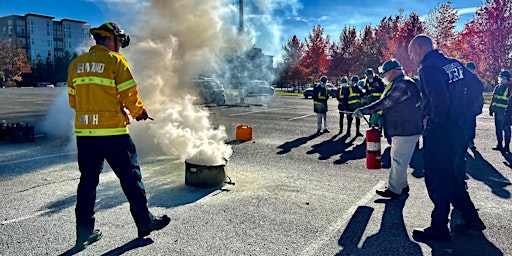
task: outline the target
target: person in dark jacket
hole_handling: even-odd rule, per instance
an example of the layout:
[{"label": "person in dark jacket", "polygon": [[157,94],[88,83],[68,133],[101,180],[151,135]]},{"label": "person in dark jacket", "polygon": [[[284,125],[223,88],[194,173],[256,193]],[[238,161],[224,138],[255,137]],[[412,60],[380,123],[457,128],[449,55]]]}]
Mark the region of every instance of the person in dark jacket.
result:
[{"label": "person in dark jacket", "polygon": [[470,87],[476,76],[457,60],[448,58],[438,51],[434,50],[431,38],[425,35],[416,35],[409,44],[408,51],[411,59],[420,66],[418,70],[421,82],[425,89],[427,100],[427,108],[425,112],[427,121],[423,137],[425,176],[425,182],[429,196],[434,205],[431,215],[431,222],[429,227],[422,229],[414,229],[413,238],[418,241],[431,240],[451,241],[451,235],[448,227],[450,208],[450,204],[461,213],[464,222],[454,225],[452,231],[463,232],[470,230],[483,231],[486,227],[479,216],[466,188],[465,177],[465,169],[458,164],[465,161],[464,156],[467,149],[466,136],[468,99],[466,92]]},{"label": "person in dark jacket", "polygon": [[497,145],[492,149],[506,152],[510,152],[509,146],[511,139],[511,129],[510,125],[505,125],[505,111],[508,105],[509,99],[512,95],[512,85],[511,74],[509,70],[501,70],[499,77],[499,83],[494,89],[491,99],[489,110],[490,116],[494,116],[496,133],[497,141]]},{"label": "person in dark jacket", "polygon": [[[475,104],[476,108],[472,110],[468,110],[468,125],[467,129],[468,129],[467,139],[468,147],[472,149],[476,149],[474,142],[475,137],[476,133],[476,117],[482,113],[482,110],[484,101],[483,94],[482,94],[479,100],[479,104]],[[476,75],[475,68],[476,70],[476,66],[474,62],[470,62],[466,63],[466,68]],[[482,92],[483,90],[483,83],[482,85]]]},{"label": "person in dark jacket", "polygon": [[[358,75],[351,78],[351,84],[348,86],[343,88],[343,92],[342,92],[345,96],[347,100],[347,111],[352,112],[363,105],[362,100],[363,93],[362,88],[358,85],[359,79]],[[352,122],[354,118],[352,113],[346,115],[348,121],[347,126],[347,131],[346,135],[349,136],[351,135],[351,130]],[[360,117],[355,117],[356,125],[356,137],[364,135],[360,131]]]},{"label": "person in dark jacket", "polygon": [[368,68],[365,72],[366,79],[364,81],[364,88],[366,99],[365,104],[370,104],[380,99],[386,85],[383,83],[381,78],[376,74],[374,72],[372,68]]},{"label": "person in dark jacket", "polygon": [[[349,85],[348,84],[348,78],[345,76],[341,78],[340,85],[336,93],[336,98],[338,101],[338,110],[340,115],[339,124],[339,134],[343,134],[344,122],[345,112],[348,111],[348,95],[345,95],[346,89]],[[347,117],[348,119],[348,115],[347,113]]]},{"label": "person in dark jacket", "polygon": [[422,123],[422,110],[419,105],[421,101],[421,96],[419,88],[412,78],[406,76],[399,62],[395,58],[385,62],[380,68],[379,72],[384,75],[385,80],[392,81],[386,87],[381,98],[373,103],[364,107],[356,109],[354,113],[354,117],[360,117],[382,111],[382,123],[386,139],[391,137],[391,167],[387,187],[376,191],[377,195],[394,199],[398,199],[402,193],[407,193],[409,190],[407,179],[407,169],[419,138],[423,130]]},{"label": "person in dark jacket", "polygon": [[[328,80],[326,76],[321,76],[320,80],[320,84],[315,85],[312,96],[314,104],[314,112],[317,113],[317,134],[319,135],[323,133],[329,133],[327,126],[327,122],[326,115],[328,108],[327,102],[329,97],[329,89],[326,83]],[[322,123],[323,125],[323,132],[322,129]]]}]

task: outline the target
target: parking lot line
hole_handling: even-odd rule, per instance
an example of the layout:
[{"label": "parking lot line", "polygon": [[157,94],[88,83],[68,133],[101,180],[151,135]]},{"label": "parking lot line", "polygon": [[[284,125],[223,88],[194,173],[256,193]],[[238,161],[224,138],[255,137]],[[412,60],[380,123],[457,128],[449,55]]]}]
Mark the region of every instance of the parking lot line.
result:
[{"label": "parking lot line", "polygon": [[236,116],[247,115],[255,113],[264,112],[266,112],[285,109],[287,108],[274,108],[272,109],[267,109],[263,110],[255,111],[246,112],[233,114],[229,115],[229,117]]},{"label": "parking lot line", "polygon": [[315,113],[311,114],[309,114],[302,116],[301,116],[289,119],[288,121],[291,121],[304,118],[315,115],[317,114]]},{"label": "parking lot line", "polygon": [[375,190],[379,189],[385,185],[385,180],[380,180],[371,190],[356,203],[349,208],[337,221],[329,226],[325,232],[321,235],[303,251],[301,255],[314,255],[316,251],[322,247],[331,237],[340,233],[340,229],[345,225],[347,221],[351,219],[358,207],[367,204],[375,195]]},{"label": "parking lot line", "polygon": [[67,155],[71,154],[75,154],[77,152],[65,152],[67,153],[56,154],[43,156],[31,158],[24,159],[15,161],[1,163],[0,161],[0,166],[5,165],[14,164],[31,161],[48,158],[59,156]]}]

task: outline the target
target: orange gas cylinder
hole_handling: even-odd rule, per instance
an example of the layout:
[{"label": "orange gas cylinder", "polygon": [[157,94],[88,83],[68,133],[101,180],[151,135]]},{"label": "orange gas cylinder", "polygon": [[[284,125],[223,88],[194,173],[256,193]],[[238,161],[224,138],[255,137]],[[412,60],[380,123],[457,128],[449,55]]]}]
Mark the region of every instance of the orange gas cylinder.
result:
[{"label": "orange gas cylinder", "polygon": [[244,141],[248,141],[252,140],[252,127],[246,124],[241,124],[237,126],[236,131],[236,140]]},{"label": "orange gas cylinder", "polygon": [[366,144],[367,148],[366,153],[366,164],[368,169],[380,169],[381,167],[381,149],[380,136],[381,134],[378,128],[374,127],[371,127],[370,129],[366,131]]}]

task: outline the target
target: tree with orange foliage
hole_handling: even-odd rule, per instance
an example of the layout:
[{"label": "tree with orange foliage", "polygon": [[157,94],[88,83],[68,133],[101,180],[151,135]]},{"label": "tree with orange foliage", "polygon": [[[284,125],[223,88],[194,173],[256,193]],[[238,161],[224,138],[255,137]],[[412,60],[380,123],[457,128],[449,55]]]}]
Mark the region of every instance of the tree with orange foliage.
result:
[{"label": "tree with orange foliage", "polygon": [[302,58],[302,68],[309,78],[311,78],[315,81],[320,78],[321,75],[326,75],[328,70],[329,64],[329,60],[327,52],[328,48],[330,44],[330,37],[328,36],[324,37],[324,29],[319,25],[314,27],[312,31],[308,36],[305,43],[305,50],[304,54]]},{"label": "tree with orange foliage", "polygon": [[444,4],[440,4],[430,11],[427,17],[425,24],[426,33],[430,36],[437,47],[445,56],[452,57],[459,57],[459,49],[455,47],[456,36],[455,31],[456,23],[458,20],[458,15],[456,10],[452,6],[450,2]]},{"label": "tree with orange foliage", "polygon": [[473,20],[467,24],[461,36],[464,43],[472,44],[469,52],[467,58],[472,60],[476,63],[479,75],[488,81],[494,81],[501,69],[512,69],[512,44],[510,43],[512,39],[512,19],[509,17],[512,12],[512,3],[508,0],[486,0],[484,5],[478,8]]},{"label": "tree with orange foliage", "polygon": [[350,28],[345,26],[340,34],[338,43],[332,43],[330,49],[331,60],[330,73],[338,77],[348,75],[353,72],[354,62],[357,57],[356,47],[358,43],[357,38],[357,33],[354,27]]},{"label": "tree with orange foliage", "polygon": [[287,43],[283,48],[283,60],[284,68],[282,77],[286,80],[287,83],[294,84],[296,85],[300,83],[305,81],[304,79],[305,75],[300,67],[301,65],[301,61],[303,54],[304,47],[302,42],[298,38],[295,34]]},{"label": "tree with orange foliage", "polygon": [[31,72],[30,65],[28,64],[26,55],[24,50],[20,46],[19,44],[14,43],[4,40],[0,40],[0,77],[3,72],[3,78],[7,81],[14,81],[18,82],[22,81],[21,73]]}]

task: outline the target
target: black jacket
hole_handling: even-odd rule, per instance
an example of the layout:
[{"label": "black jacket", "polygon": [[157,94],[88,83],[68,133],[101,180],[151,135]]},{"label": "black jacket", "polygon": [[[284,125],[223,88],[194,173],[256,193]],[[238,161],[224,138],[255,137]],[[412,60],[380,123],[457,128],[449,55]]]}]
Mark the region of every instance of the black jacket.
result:
[{"label": "black jacket", "polygon": [[465,130],[467,122],[467,113],[471,107],[469,103],[468,95],[467,91],[478,78],[469,70],[465,66],[455,59],[447,58],[437,50],[433,50],[425,55],[422,60],[420,69],[418,70],[421,82],[425,89],[427,102],[424,114],[429,117],[427,125],[427,129],[445,126],[447,122],[457,125],[461,130]]}]

